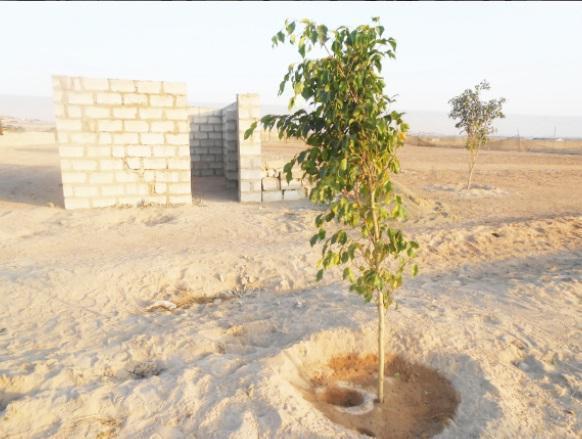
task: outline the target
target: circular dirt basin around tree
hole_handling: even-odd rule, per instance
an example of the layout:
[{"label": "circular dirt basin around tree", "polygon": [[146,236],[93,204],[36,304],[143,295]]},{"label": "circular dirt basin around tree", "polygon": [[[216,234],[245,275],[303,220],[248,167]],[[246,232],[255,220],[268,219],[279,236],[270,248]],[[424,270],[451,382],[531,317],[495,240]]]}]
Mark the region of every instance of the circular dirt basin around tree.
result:
[{"label": "circular dirt basin around tree", "polygon": [[397,439],[402,438],[428,438],[443,431],[455,414],[460,398],[450,382],[435,370],[426,366],[409,362],[397,355],[386,356],[385,369],[385,399],[383,405],[376,402],[377,359],[375,355],[360,356],[356,354],[350,354],[333,358],[329,361],[327,371],[312,377],[312,387],[305,397],[310,401],[333,422],[371,437]]}]

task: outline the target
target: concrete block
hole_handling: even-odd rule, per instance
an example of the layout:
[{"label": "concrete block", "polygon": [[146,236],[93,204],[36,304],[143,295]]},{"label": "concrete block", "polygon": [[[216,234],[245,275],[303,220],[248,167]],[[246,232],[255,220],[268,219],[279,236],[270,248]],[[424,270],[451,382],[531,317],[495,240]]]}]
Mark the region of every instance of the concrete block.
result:
[{"label": "concrete block", "polygon": [[262,179],[262,190],[265,191],[279,191],[280,193],[280,182],[278,178],[267,177]]},{"label": "concrete block", "polygon": [[284,189],[298,189],[302,188],[302,181],[299,179],[293,179],[288,182],[287,183],[286,176],[283,174],[281,177],[281,188]]},{"label": "concrete block", "polygon": [[190,155],[190,148],[187,146],[181,146],[177,148],[177,153],[178,157],[189,157]]},{"label": "concrete block", "polygon": [[165,159],[153,158],[147,158],[149,159],[144,159],[144,169],[151,169],[155,170],[160,169],[165,169],[168,167]]},{"label": "concrete block", "polygon": [[169,189],[170,193],[175,194],[189,194],[191,193],[191,189],[190,184],[182,183],[177,183],[173,184],[170,184]]},{"label": "concrete block", "polygon": [[178,145],[180,146],[189,144],[189,139],[188,134],[166,134],[165,137],[166,143],[170,144],[171,145]]},{"label": "concrete block", "polygon": [[128,146],[127,149],[127,156],[130,157],[151,157],[152,153],[151,147],[139,145],[134,145],[132,146]]},{"label": "concrete block", "polygon": [[58,131],[81,131],[82,129],[82,124],[81,120],[67,119],[57,119],[56,122],[56,127]]},{"label": "concrete block", "polygon": [[168,187],[166,183],[156,182],[154,188],[156,193],[161,194],[166,193]]},{"label": "concrete block", "polygon": [[161,120],[163,112],[163,110],[161,109],[144,108],[140,108],[139,111],[139,118],[146,120],[156,119],[157,120]]},{"label": "concrete block", "polygon": [[186,122],[176,122],[176,129],[178,133],[183,133],[188,134],[190,131],[189,124]]},{"label": "concrete block", "polygon": [[75,134],[71,134],[70,139],[71,137],[71,142],[76,144],[83,145],[93,145],[97,143],[98,138],[97,134],[91,133],[73,133]]},{"label": "concrete block", "polygon": [[125,190],[124,185],[116,184],[112,184],[114,185],[105,185],[101,187],[101,194],[104,196],[114,196],[125,195]]},{"label": "concrete block", "polygon": [[67,100],[69,104],[84,105],[92,105],[94,102],[92,93],[85,93],[69,92],[67,95]]},{"label": "concrete block", "polygon": [[261,180],[262,176],[262,170],[260,169],[240,169],[239,175],[241,180]]},{"label": "concrete block", "polygon": [[161,92],[162,83],[159,81],[136,81],[137,91],[140,93],[157,94]]},{"label": "concrete block", "polygon": [[89,183],[94,184],[103,184],[112,183],[114,179],[114,174],[112,173],[90,173],[89,176]]},{"label": "concrete block", "polygon": [[107,171],[112,170],[122,170],[123,168],[123,162],[120,160],[100,160],[99,165],[101,170]]},{"label": "concrete block", "polygon": [[110,81],[110,89],[114,92],[131,92],[131,93],[135,92],[136,88],[134,81],[130,80],[119,80],[113,79],[111,80]]},{"label": "concrete block", "polygon": [[[63,104],[55,104],[54,107],[54,112],[55,118],[63,118],[67,117],[67,109],[65,105]],[[76,108],[81,108],[79,107],[73,107]]]},{"label": "concrete block", "polygon": [[72,162],[72,169],[76,171],[93,171],[97,169],[98,165],[97,166],[97,161],[93,160],[88,160],[78,159],[73,161]]},{"label": "concrete block", "polygon": [[128,158],[124,160],[128,168],[132,170],[141,170],[143,167],[143,162],[141,158],[137,158],[133,157],[132,158]]},{"label": "concrete block", "polygon": [[81,106],[71,105],[70,104],[67,108],[67,116],[70,118],[75,118],[79,119],[82,118],[83,113],[82,108]]},{"label": "concrete block", "polygon": [[79,157],[83,157],[85,154],[85,148],[81,146],[60,146],[59,149],[59,153],[61,157],[72,158]]},{"label": "concrete block", "polygon": [[140,136],[141,143],[145,145],[155,145],[164,144],[164,134],[143,133]]},{"label": "concrete block", "polygon": [[113,117],[115,118],[126,119],[135,119],[137,114],[137,107],[135,107],[123,106],[125,107],[113,108]]},{"label": "concrete block", "polygon": [[98,129],[99,131],[108,132],[120,132],[123,130],[123,126],[122,121],[118,120],[99,120],[98,123]]},{"label": "concrete block", "polygon": [[98,195],[99,191],[97,186],[78,186],[74,188],[74,190],[75,196],[80,197],[94,197]]},{"label": "concrete block", "polygon": [[92,158],[108,158],[112,156],[111,153],[111,147],[107,146],[91,146],[87,148],[87,157]]},{"label": "concrete block", "polygon": [[305,192],[302,190],[295,189],[292,189],[288,190],[284,190],[283,193],[283,199],[286,200],[297,200],[305,198]]},{"label": "concrete block", "polygon": [[[139,174],[133,172],[125,171],[119,171],[115,173],[115,181],[119,183],[135,182],[139,181],[140,177]],[[141,168],[141,163],[140,166]]]},{"label": "concrete block", "polygon": [[163,82],[162,84],[163,92],[168,94],[181,95],[186,95],[187,93],[187,88],[185,83],[171,82]]},{"label": "concrete block", "polygon": [[148,100],[147,95],[142,94],[130,93],[126,93],[128,94],[123,94],[123,104],[126,105],[146,105],[148,104]]},{"label": "concrete block", "polygon": [[104,91],[109,89],[109,81],[106,79],[98,79],[86,78],[82,78],[82,84],[84,89],[90,91]]},{"label": "concrete block", "polygon": [[174,97],[170,95],[150,95],[149,100],[150,105],[154,107],[173,107],[174,105]]},{"label": "concrete block", "polygon": [[118,105],[122,104],[123,100],[122,99],[122,95],[118,93],[112,93],[106,92],[108,93],[97,93],[96,96],[96,101],[98,104],[111,105]]},{"label": "concrete block", "polygon": [[85,183],[87,179],[87,174],[80,172],[63,172],[61,177],[62,179],[62,184],[79,183]]},{"label": "concrete block", "polygon": [[125,185],[125,193],[128,195],[148,195],[149,193],[149,185],[145,183],[141,183],[140,182],[136,183],[129,183]]},{"label": "concrete block", "polygon": [[187,158],[183,158],[179,159],[170,159],[168,165],[168,169],[179,170],[190,169],[190,160]]},{"label": "concrete block", "polygon": [[159,145],[157,146],[153,146],[153,156],[156,157],[175,157],[176,155],[176,147],[170,146],[163,146]]},{"label": "concrete block", "polygon": [[187,121],[188,117],[188,115],[187,110],[183,109],[165,109],[164,112],[165,116],[167,120],[186,121]]},{"label": "concrete block", "polygon": [[164,133],[173,132],[175,129],[175,123],[172,121],[152,121],[150,124],[150,132],[155,133]]},{"label": "concrete block", "polygon": [[101,145],[109,145],[113,143],[113,135],[108,133],[100,133],[98,136],[98,143]]},{"label": "concrete block", "polygon": [[134,121],[127,121],[127,120],[123,122],[125,131],[136,133],[145,133],[149,131],[149,125],[147,122],[143,121],[136,120]]},{"label": "concrete block", "polygon": [[121,145],[131,145],[138,144],[139,142],[139,137],[137,133],[124,133],[120,134],[114,134],[113,139],[114,144]]},{"label": "concrete block", "polygon": [[95,119],[108,119],[111,115],[110,109],[106,107],[90,106],[89,107],[85,107],[84,111],[85,113],[85,117]]},{"label": "concrete block", "polygon": [[263,191],[262,194],[262,201],[265,202],[270,202],[279,201],[283,200],[283,195],[282,191],[278,190],[279,191]]}]

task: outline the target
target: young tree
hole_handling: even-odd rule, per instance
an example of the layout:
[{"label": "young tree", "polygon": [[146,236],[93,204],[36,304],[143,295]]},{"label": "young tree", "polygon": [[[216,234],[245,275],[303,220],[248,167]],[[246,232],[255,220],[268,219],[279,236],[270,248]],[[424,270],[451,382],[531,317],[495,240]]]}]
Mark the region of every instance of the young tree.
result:
[{"label": "young tree", "polygon": [[449,101],[452,107],[449,117],[458,121],[455,125],[456,128],[460,128],[462,133],[467,134],[466,147],[469,152],[469,174],[467,186],[467,190],[470,190],[473,172],[478,156],[481,147],[487,143],[489,136],[495,131],[493,124],[494,119],[505,117],[502,111],[502,106],[506,98],[492,99],[487,102],[481,101],[480,97],[481,91],[488,90],[491,88],[489,83],[485,80],[471,89],[467,89],[461,94],[453,98]]},{"label": "young tree", "polygon": [[[325,211],[316,218],[317,233],[309,240],[312,246],[321,241],[323,245],[317,280],[321,279],[325,270],[343,264],[343,278],[349,282],[351,290],[361,295],[367,301],[376,300],[378,316],[378,402],[384,402],[384,319],[386,310],[393,302],[393,293],[401,285],[404,271],[410,264],[414,275],[418,268],[410,262],[418,247],[417,243],[406,239],[401,231],[393,227],[393,221],[405,217],[401,197],[394,193],[391,176],[399,172],[400,167],[396,152],[403,145],[408,126],[402,119],[402,114],[388,109],[393,100],[384,94],[385,83],[381,75],[383,59],[395,57],[396,41],[386,37],[377,17],[371,25],[362,25],[352,29],[342,26],[332,30],[308,20],[301,20],[302,30],[296,30],[296,22],[285,22],[285,28],[273,37],[273,45],[288,42],[297,48],[301,60],[296,64],[291,64],[280,85],[279,95],[289,86],[293,93],[289,103],[290,110],[301,95],[308,107],[286,115],[266,115],[260,121],[266,129],[276,129],[281,137],[299,137],[310,147],[296,155],[284,168],[287,180],[291,179],[293,166],[299,165],[313,185],[309,200],[325,207]],[[256,122],[245,132],[248,138],[256,127]],[[317,51],[321,56],[307,57]]]}]

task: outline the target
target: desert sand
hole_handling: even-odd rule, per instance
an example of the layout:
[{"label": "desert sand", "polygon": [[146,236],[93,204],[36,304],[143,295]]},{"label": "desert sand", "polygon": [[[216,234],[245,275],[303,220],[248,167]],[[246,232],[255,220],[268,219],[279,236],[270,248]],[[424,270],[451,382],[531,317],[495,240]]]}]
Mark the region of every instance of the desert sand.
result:
[{"label": "desert sand", "polygon": [[[305,395],[310,379],[329,370],[328,361],[339,354],[375,352],[375,307],[352,293],[330,273],[318,284],[314,280],[319,249],[308,246],[317,210],[306,201],[257,205],[238,204],[218,179],[194,179],[194,205],[174,208],[135,208],[64,211],[56,147],[29,134],[28,141],[2,139],[0,146],[0,437],[17,438],[125,437],[130,438],[349,438],[366,437],[331,421]],[[582,307],[582,155],[484,151],[476,168],[474,189],[465,192],[466,158],[462,149],[407,146],[401,151],[403,173],[396,178],[405,193],[411,217],[401,227],[421,244],[419,276],[407,280],[387,318],[387,352],[433,368],[453,384],[461,403],[438,438],[576,438],[582,429]]]}]

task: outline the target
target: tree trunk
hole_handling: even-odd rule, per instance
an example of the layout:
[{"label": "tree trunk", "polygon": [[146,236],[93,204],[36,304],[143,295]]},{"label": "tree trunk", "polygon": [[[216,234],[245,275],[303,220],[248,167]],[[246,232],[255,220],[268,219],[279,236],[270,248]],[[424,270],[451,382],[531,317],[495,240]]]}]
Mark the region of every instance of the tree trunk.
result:
[{"label": "tree trunk", "polygon": [[471,149],[469,150],[470,154],[469,167],[469,174],[467,186],[467,190],[470,190],[472,179],[474,168],[476,164],[480,149],[482,145],[478,144],[475,149]]},{"label": "tree trunk", "polygon": [[384,301],[383,293],[378,291],[378,384],[377,392],[378,394],[378,403],[382,404],[384,401],[384,363],[385,359],[384,350],[384,320],[385,316]]},{"label": "tree trunk", "polygon": [[473,172],[475,165],[475,161],[471,160],[471,162],[469,168],[469,174],[467,186],[467,190],[470,190],[472,180]]},{"label": "tree trunk", "polygon": [[[384,303],[384,297],[382,291],[377,291],[378,295],[378,390],[378,403],[383,403],[384,399],[384,318],[385,314]],[[369,179],[370,195],[370,204],[374,229],[374,245],[376,245],[380,239],[380,232],[378,219],[376,210],[375,197],[375,185],[373,185],[371,179]],[[377,272],[379,265],[377,258],[375,261],[375,269]]]}]

